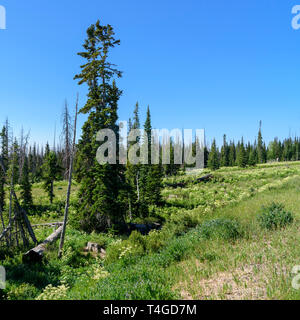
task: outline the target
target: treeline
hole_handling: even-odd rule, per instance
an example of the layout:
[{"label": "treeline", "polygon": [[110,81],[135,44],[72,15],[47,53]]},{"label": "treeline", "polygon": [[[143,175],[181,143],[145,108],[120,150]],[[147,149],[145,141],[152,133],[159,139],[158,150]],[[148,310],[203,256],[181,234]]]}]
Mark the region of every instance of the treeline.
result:
[{"label": "treeline", "polygon": [[253,166],[269,162],[280,161],[296,161],[300,160],[300,140],[298,137],[285,139],[281,141],[277,138],[270,142],[267,147],[263,140],[261,122],[260,123],[257,140],[252,144],[249,142],[245,144],[243,138],[236,143],[233,141],[227,142],[225,134],[223,138],[223,146],[219,149],[214,138],[209,152],[206,148],[205,157],[205,165],[212,170],[216,170],[221,167],[229,167],[238,166],[242,168],[249,166]]}]

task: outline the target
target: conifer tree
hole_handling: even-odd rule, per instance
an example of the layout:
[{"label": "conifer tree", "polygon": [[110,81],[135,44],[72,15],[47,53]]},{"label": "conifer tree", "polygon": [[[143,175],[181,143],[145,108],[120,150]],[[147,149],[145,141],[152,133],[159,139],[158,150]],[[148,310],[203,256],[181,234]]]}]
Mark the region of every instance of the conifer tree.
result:
[{"label": "conifer tree", "polygon": [[226,135],[224,135],[223,138],[223,145],[221,149],[221,154],[220,165],[224,167],[227,167],[229,164],[229,150],[226,139]]},{"label": "conifer tree", "polygon": [[54,191],[54,183],[58,178],[61,171],[61,167],[58,164],[56,153],[53,151],[47,151],[45,157],[45,159],[43,165],[43,178],[44,182],[43,187],[47,193],[51,204],[52,203],[55,196]]},{"label": "conifer tree", "polygon": [[236,150],[234,142],[231,141],[230,143],[229,150],[229,166],[235,166],[236,156]]},{"label": "conifer tree", "polygon": [[237,165],[242,168],[245,168],[247,165],[248,160],[247,157],[246,150],[245,150],[243,138],[242,137],[241,143],[239,143],[237,159]]},{"label": "conifer tree", "polygon": [[209,155],[208,162],[208,168],[212,170],[216,170],[220,168],[220,164],[218,152],[216,144],[216,140],[214,138]]},{"label": "conifer tree", "polygon": [[30,182],[29,171],[28,157],[26,156],[25,155],[22,173],[21,181],[20,185],[21,189],[21,193],[20,191],[22,203],[24,206],[24,207],[28,208],[32,207],[33,203],[32,196],[32,187]]},{"label": "conifer tree", "polygon": [[[116,164],[99,164],[96,158],[97,150],[101,144],[96,139],[97,132],[102,129],[111,129],[116,135],[118,142],[117,108],[118,110],[118,100],[123,92],[117,88],[114,77],[121,77],[121,72],[111,63],[108,60],[109,50],[120,44],[120,41],[115,39],[113,29],[111,25],[102,26],[98,20],[97,23],[90,26],[87,31],[87,38],[83,46],[85,51],[77,54],[87,61],[81,68],[81,73],[74,77],[79,80],[79,85],[86,83],[88,86],[88,99],[85,105],[79,112],[88,115],[88,119],[85,123],[82,129],[82,135],[78,145],[77,158],[76,162],[77,180],[81,182],[81,187],[79,193],[79,200],[77,209],[81,220],[81,227],[87,231],[104,231],[110,228],[120,228],[123,224],[126,211],[126,207],[124,204],[124,195],[127,191],[125,180],[125,173],[124,166],[119,164],[118,159]],[[120,149],[117,142],[117,154]]]},{"label": "conifer tree", "polygon": [[[129,189],[128,197],[129,205],[129,213],[131,220],[133,216],[140,217],[146,216],[148,212],[148,208],[144,200],[144,195],[142,194],[142,190],[141,186],[142,182],[141,179],[142,165],[141,163],[137,164],[133,164],[128,160],[126,168],[126,178]],[[129,128],[129,132],[132,130],[140,130],[139,109],[139,105],[137,102],[134,111],[133,123],[130,119]],[[141,142],[139,137],[137,137],[136,141],[128,143],[129,149],[133,145]],[[136,156],[140,156],[140,151],[138,151]]]},{"label": "conifer tree", "polygon": [[174,176],[178,174],[181,165],[173,163],[175,162],[175,149],[174,142],[171,138],[170,143],[170,164],[168,164],[164,165],[164,172],[166,176],[170,176],[174,175]]},{"label": "conifer tree", "polygon": [[142,190],[143,195],[144,199],[148,205],[156,205],[161,203],[161,196],[163,173],[163,169],[161,163],[157,164],[152,164],[151,162],[152,158],[151,154],[152,150],[152,132],[151,115],[149,106],[148,105],[146,120],[144,126],[145,133],[147,137],[148,141],[148,165],[143,165],[141,174]]},{"label": "conifer tree", "polygon": [[261,131],[262,126],[262,122],[260,121],[258,136],[257,149],[257,162],[261,164],[261,163],[265,163],[266,161],[265,153],[265,149],[262,136],[262,129]]},{"label": "conifer tree", "polygon": [[251,166],[255,166],[256,164],[257,155],[256,153],[256,149],[255,147],[251,147],[250,150],[249,154],[248,163]]}]

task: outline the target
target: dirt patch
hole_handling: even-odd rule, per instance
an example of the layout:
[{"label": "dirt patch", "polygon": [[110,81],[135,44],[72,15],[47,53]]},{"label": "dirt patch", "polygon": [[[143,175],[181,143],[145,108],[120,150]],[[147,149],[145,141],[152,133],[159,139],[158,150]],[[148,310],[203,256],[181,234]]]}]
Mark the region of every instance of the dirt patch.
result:
[{"label": "dirt patch", "polygon": [[181,298],[185,300],[199,299],[200,300],[214,299],[221,300],[262,300],[267,299],[266,286],[265,282],[266,278],[264,275],[264,271],[265,267],[262,265],[248,265],[241,268],[236,269],[231,272],[221,272],[217,274],[209,279],[205,279],[197,280],[193,277],[180,283],[176,288],[180,288]]}]

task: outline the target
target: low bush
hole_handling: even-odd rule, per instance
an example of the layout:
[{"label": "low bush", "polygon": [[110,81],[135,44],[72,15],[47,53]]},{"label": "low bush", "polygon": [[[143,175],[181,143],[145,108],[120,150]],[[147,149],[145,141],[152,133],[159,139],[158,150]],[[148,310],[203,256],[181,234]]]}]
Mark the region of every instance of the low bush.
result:
[{"label": "low bush", "polygon": [[34,299],[39,292],[39,291],[34,285],[26,283],[22,283],[22,284],[17,283],[15,284],[8,284],[8,288],[6,290],[6,299],[9,300],[29,300]]},{"label": "low bush", "polygon": [[151,253],[159,251],[162,247],[164,247],[168,238],[166,236],[166,232],[156,230],[153,230],[148,234],[147,239],[146,246],[146,250]]},{"label": "low bush", "polygon": [[107,249],[105,260],[105,264],[108,265],[115,262],[120,261],[126,264],[131,262],[130,261],[134,258],[145,254],[145,245],[141,238],[139,238],[143,236],[138,234],[135,230],[132,237],[127,240],[118,240],[110,244]]},{"label": "low bush", "polygon": [[204,222],[199,228],[200,235],[205,238],[207,239],[211,239],[215,238],[227,240],[235,240],[243,235],[243,231],[241,226],[239,222],[235,220],[228,219],[222,218],[218,218],[220,219],[216,219]]},{"label": "low bush", "polygon": [[257,218],[261,227],[270,230],[275,229],[282,228],[294,222],[294,217],[292,213],[284,209],[284,205],[282,204],[273,202],[271,205],[267,206],[263,206],[260,213]]}]

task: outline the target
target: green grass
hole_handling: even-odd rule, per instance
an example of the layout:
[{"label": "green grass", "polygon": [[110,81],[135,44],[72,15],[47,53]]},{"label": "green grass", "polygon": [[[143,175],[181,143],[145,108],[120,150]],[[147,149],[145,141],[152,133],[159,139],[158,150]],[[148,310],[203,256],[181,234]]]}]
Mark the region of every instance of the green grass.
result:
[{"label": "green grass", "polygon": [[[299,194],[300,178],[298,177],[281,189],[267,191],[241,203],[217,210],[215,214],[220,217],[229,216],[238,219],[240,223],[244,225],[247,232],[246,236],[237,240],[234,244],[217,239],[208,243],[203,242],[198,246],[190,257],[178,264],[174,264],[168,272],[178,279],[173,287],[181,292],[181,298],[208,299],[300,299],[300,292],[292,288],[292,280],[293,276],[291,272],[293,267],[300,264],[299,247],[300,236],[299,231],[300,209],[300,201]],[[275,199],[285,204],[286,208],[290,210],[296,214],[296,221],[291,225],[279,230],[262,230],[256,218],[261,206],[270,204]],[[231,288],[222,288],[231,285]]]}]

